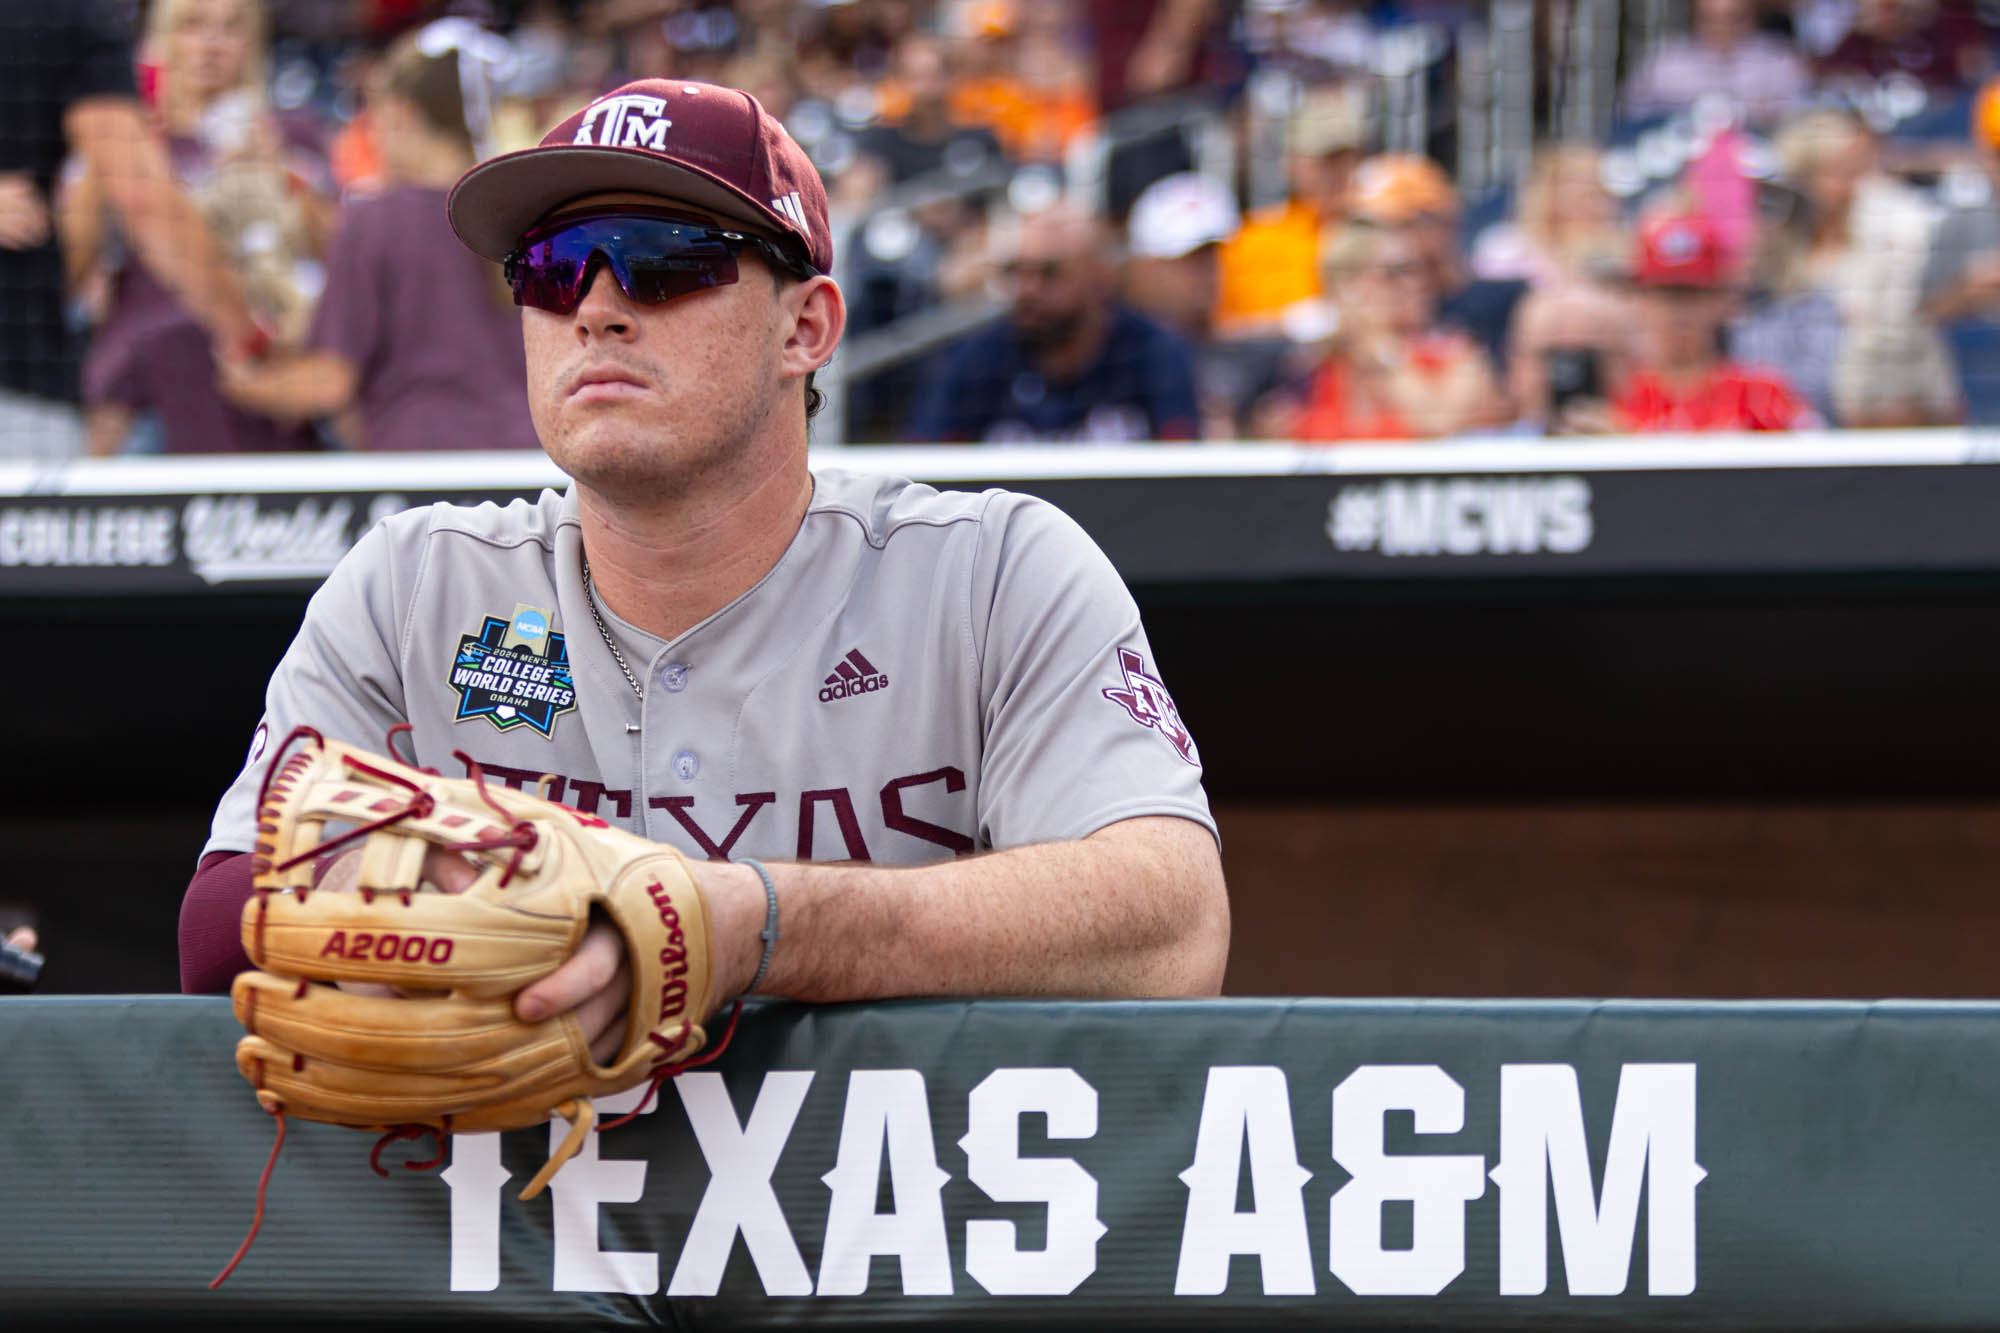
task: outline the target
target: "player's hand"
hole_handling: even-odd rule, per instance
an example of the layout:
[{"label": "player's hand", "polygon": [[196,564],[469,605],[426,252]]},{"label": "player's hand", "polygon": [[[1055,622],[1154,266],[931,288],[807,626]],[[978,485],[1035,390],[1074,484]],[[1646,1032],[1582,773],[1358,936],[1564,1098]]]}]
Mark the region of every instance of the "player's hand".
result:
[{"label": "player's hand", "polygon": [[32,952],[36,950],[38,943],[37,931],[31,926],[21,926],[10,932],[6,938],[6,944],[11,948]]},{"label": "player's hand", "polygon": [[[625,1037],[632,979],[622,935],[606,921],[593,922],[574,955],[554,971],[516,996],[515,1013],[522,1021],[531,1022],[572,1010],[590,1041],[593,1058],[602,1063],[616,1055]],[[697,862],[692,866],[709,911],[715,957],[712,965],[720,998],[740,995],[753,976],[763,948],[758,934],[765,922],[766,904],[761,881],[749,867],[715,862]],[[702,1013],[697,1020],[706,1022],[712,1015]]]},{"label": "player's hand", "polygon": [[[622,935],[606,922],[593,923],[573,956],[555,971],[516,996],[515,1013],[527,1023],[572,1010],[589,1041],[593,1057],[601,1063],[616,1055],[624,1039],[631,978]],[[423,878],[431,888],[448,893],[464,892],[478,875],[475,866],[464,858],[434,847],[427,852]],[[346,850],[330,860],[315,886],[315,891],[355,891],[357,884],[361,849]],[[400,995],[408,992],[377,983],[339,982],[341,988],[354,994]]]},{"label": "player's hand", "polygon": [[575,953],[555,971],[520,992],[515,999],[515,1015],[525,1022],[534,1022],[572,1010],[589,1042],[592,1058],[601,1065],[617,1055],[627,1033],[627,1008],[631,992],[631,971],[622,934],[605,921],[596,921],[590,926]]}]

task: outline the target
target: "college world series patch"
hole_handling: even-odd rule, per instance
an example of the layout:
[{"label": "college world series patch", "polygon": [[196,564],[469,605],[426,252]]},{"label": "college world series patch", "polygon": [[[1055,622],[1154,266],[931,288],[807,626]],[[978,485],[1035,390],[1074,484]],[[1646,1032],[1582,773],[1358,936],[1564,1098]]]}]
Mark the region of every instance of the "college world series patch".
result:
[{"label": "college world series patch", "polygon": [[547,738],[558,717],[575,708],[576,696],[564,635],[550,631],[550,615],[545,609],[517,604],[511,619],[486,616],[478,635],[462,635],[448,681],[460,697],[455,722],[483,717],[502,732],[524,725]]}]

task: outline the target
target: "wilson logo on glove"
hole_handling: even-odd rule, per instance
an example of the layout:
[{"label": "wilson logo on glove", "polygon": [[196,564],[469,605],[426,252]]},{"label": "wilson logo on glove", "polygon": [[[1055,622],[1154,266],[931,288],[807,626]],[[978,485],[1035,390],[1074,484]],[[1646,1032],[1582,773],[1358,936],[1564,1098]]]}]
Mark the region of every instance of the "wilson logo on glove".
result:
[{"label": "wilson logo on glove", "polygon": [[657,1023],[685,1012],[688,985],[683,979],[687,970],[685,942],[679,916],[665,887],[657,882],[647,886],[647,894],[656,907],[661,925],[667,930],[667,940],[658,953],[664,979],[661,989]]},{"label": "wilson logo on glove", "polygon": [[[487,785],[478,765],[460,752],[469,777],[450,779],[339,743],[301,726],[272,754],[260,794],[252,895],[241,918],[242,943],[254,965],[231,986],[234,1010],[245,1031],[235,1062],[279,1127],[249,1236],[212,1285],[219,1285],[247,1252],[263,1217],[264,1196],[289,1115],[377,1132],[371,1167],[389,1142],[436,1135],[436,1158],[404,1166],[424,1170],[443,1163],[445,1135],[532,1127],[560,1115],[572,1126],[564,1142],[519,1196],[532,1199],[583,1145],[596,1120],[591,1098],[662,1080],[720,1053],[730,1033],[704,1054],[704,1023],[716,1008],[710,924],[703,895],[682,855],[530,793]],[[622,933],[633,978],[623,1037],[616,1056],[599,1066],[572,1012],[527,1024],[514,1015],[513,997],[569,960],[590,925],[597,910]],[[435,891],[423,879],[427,857],[440,852],[463,857],[475,874],[462,893]],[[314,887],[322,857],[347,845],[358,855],[357,892]],[[399,988],[387,995],[342,989],[342,982]]]}]

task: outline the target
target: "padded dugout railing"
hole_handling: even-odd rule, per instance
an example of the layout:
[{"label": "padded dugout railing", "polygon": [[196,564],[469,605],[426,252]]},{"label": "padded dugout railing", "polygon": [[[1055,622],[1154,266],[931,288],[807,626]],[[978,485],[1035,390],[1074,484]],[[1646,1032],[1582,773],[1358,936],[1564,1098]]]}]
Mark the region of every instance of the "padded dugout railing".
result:
[{"label": "padded dugout railing", "polygon": [[274,1128],[232,1066],[236,1025],[221,999],[95,997],[0,1000],[0,1120],[7,1138],[0,1229],[0,1305],[7,1326],[195,1324],[306,1328],[388,1320],[407,1326],[943,1327],[1244,1328],[1266,1327],[1965,1328],[2000,1326],[2000,1006],[1988,1004],[1215,1001],[1211,1003],[945,1003],[755,1008],[720,1062],[677,1081],[654,1110],[601,1137],[532,1204],[512,1197],[548,1151],[547,1131],[457,1138],[446,1170],[401,1170],[368,1170],[369,1136],[295,1123],[274,1176],[262,1236],[224,1288],[206,1288],[243,1233]]}]

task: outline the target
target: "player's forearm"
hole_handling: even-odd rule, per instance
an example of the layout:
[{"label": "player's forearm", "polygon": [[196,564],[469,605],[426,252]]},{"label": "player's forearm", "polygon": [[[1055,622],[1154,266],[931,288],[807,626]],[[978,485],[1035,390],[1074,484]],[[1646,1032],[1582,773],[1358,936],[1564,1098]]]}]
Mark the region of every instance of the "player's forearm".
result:
[{"label": "player's forearm", "polygon": [[[916,868],[790,864],[769,866],[779,890],[781,939],[761,992],[817,1003],[924,995],[1060,995],[1099,998],[1213,995],[1219,992],[1229,939],[1229,914],[1219,857],[1208,830],[1188,820],[1158,817],[1123,821],[1083,840],[1030,846]],[[755,935],[764,915],[761,886],[740,898],[732,881],[731,901],[718,906],[718,938],[731,941],[732,956],[720,962],[746,984],[762,949]]]},{"label": "player's forearm", "polygon": [[217,852],[204,856],[183,897],[178,936],[182,992],[190,994],[217,994],[226,992],[236,973],[251,966],[241,947],[239,925],[242,907],[252,894],[251,857],[246,853]]}]

